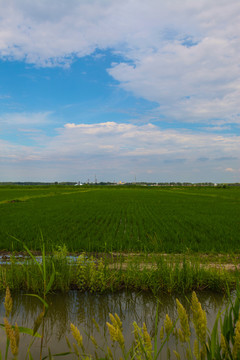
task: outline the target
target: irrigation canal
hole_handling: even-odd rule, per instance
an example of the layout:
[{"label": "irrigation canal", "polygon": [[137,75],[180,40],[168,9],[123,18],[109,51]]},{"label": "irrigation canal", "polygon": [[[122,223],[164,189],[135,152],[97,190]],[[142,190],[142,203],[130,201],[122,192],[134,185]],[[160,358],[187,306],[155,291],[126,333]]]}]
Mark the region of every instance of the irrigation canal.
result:
[{"label": "irrigation canal", "polygon": [[[99,344],[104,347],[106,339],[110,344],[106,323],[109,319],[109,313],[117,313],[123,323],[123,329],[126,345],[131,343],[133,339],[133,328],[132,324],[135,320],[140,327],[145,322],[151,336],[154,336],[155,323],[157,308],[157,303],[159,299],[158,318],[159,323],[158,332],[163,323],[166,313],[173,319],[177,318],[176,295],[163,294],[157,298],[153,295],[148,293],[124,292],[109,294],[101,294],[81,293],[77,291],[71,291],[68,293],[62,293],[52,294],[48,296],[49,310],[47,314],[45,322],[44,355],[48,355],[48,346],[53,354],[69,351],[64,337],[69,337],[70,343],[76,342],[73,338],[70,331],[70,322],[78,327],[83,337],[83,342],[87,352],[94,354],[95,349],[92,343],[86,334],[93,335]],[[17,293],[19,294],[12,294],[13,300],[13,308],[12,313],[9,319],[10,323],[30,328],[33,328],[34,321],[42,310],[42,305],[39,300],[33,297]],[[197,294],[203,308],[207,312],[208,326],[211,329],[215,320],[216,315],[220,309],[224,309],[227,304],[227,299],[220,294],[205,292]],[[27,348],[32,339],[30,335],[24,335],[20,334],[20,346],[19,359],[25,359]],[[36,339],[31,349],[32,354],[34,359],[39,358],[40,344],[40,339]],[[6,344],[6,340],[4,330],[0,329],[0,347],[3,357]],[[188,311],[190,308],[190,304],[186,296],[177,296]],[[4,300],[4,294],[1,294],[1,307],[0,305],[1,319],[2,324],[5,312],[3,304]],[[92,321],[92,317],[96,320],[100,327],[100,333],[98,333]],[[72,356],[63,356],[64,359],[72,359]],[[98,349],[97,351],[100,356],[104,354]],[[175,344],[171,343],[170,346],[175,349]],[[160,343],[160,338],[158,333],[158,338]],[[119,358],[118,354],[114,355]],[[160,358],[164,359],[164,355]],[[112,350],[114,354],[114,348]]]}]

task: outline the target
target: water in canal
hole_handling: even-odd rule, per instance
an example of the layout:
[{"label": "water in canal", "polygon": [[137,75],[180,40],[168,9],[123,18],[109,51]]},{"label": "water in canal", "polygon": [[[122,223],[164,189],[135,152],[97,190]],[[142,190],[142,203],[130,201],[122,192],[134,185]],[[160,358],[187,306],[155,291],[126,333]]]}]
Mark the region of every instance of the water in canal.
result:
[{"label": "water in canal", "polygon": [[[110,343],[106,326],[106,321],[109,321],[109,313],[117,313],[123,322],[124,335],[127,346],[131,344],[133,339],[133,328],[132,324],[135,320],[141,327],[144,321],[151,336],[154,336],[157,305],[157,299],[161,302],[158,311],[159,330],[163,322],[167,312],[172,319],[176,319],[177,315],[176,305],[176,295],[169,295],[163,294],[156,298],[153,294],[146,293],[126,292],[111,294],[99,294],[81,293],[77,291],[71,291],[66,294],[53,294],[48,297],[49,309],[45,323],[44,354],[48,355],[48,347],[50,347],[52,354],[68,351],[68,349],[65,338],[67,336],[72,344],[74,341],[70,331],[70,322],[78,327],[83,337],[83,341],[87,352],[94,353],[95,349],[91,342],[86,334],[94,335],[98,343],[104,346],[106,339]],[[16,321],[19,326],[33,328],[33,323],[37,316],[42,310],[42,305],[38,299],[22,294],[18,294],[13,297],[13,310],[9,320],[13,325]],[[218,311],[227,305],[227,299],[220,294],[205,292],[197,294],[203,308],[207,312],[208,328],[212,326]],[[28,335],[20,335],[20,348],[19,359],[25,359],[27,347],[32,338]],[[40,341],[38,338],[34,343],[31,350],[34,359],[38,359],[40,350]],[[6,342],[4,330],[1,328],[0,347],[3,356]],[[190,306],[186,296],[177,296],[188,311]],[[4,294],[2,294],[1,299],[0,315],[2,324],[5,313],[3,304],[4,298]],[[101,334],[97,333],[92,321],[92,317],[97,321],[101,329]],[[72,356],[64,356],[63,359],[72,359]],[[119,353],[115,353],[116,359],[119,358]],[[98,350],[99,357],[104,354]],[[176,345],[170,344],[172,348]],[[164,353],[162,357],[164,360]],[[191,294],[187,297],[190,298]]]}]

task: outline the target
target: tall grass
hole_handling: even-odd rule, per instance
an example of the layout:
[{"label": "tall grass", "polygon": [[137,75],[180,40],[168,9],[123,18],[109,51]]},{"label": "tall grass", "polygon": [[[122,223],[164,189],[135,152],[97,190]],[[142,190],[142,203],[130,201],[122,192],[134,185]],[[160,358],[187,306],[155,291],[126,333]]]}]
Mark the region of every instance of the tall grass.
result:
[{"label": "tall grass", "polygon": [[156,294],[163,292],[167,293],[174,292],[179,293],[205,289],[223,292],[235,287],[238,280],[239,271],[234,272],[221,269],[209,268],[200,264],[195,257],[195,262],[191,263],[184,258],[174,259],[166,259],[162,256],[153,255],[150,257],[131,256],[127,258],[120,255],[117,257],[112,257],[107,254],[101,256],[95,256],[83,253],[78,257],[76,262],[69,262],[67,256],[67,250],[65,246],[59,247],[53,253],[46,255],[43,243],[42,255],[40,262],[36,259],[24,244],[29,257],[27,261],[20,263],[14,255],[10,258],[10,263],[0,267],[0,290],[6,289],[7,285],[12,290],[17,291],[21,290],[37,294],[44,294],[43,300],[49,291],[60,291],[65,292],[71,289],[75,289],[82,291],[98,292],[117,291],[124,289],[131,290],[150,291]]}]

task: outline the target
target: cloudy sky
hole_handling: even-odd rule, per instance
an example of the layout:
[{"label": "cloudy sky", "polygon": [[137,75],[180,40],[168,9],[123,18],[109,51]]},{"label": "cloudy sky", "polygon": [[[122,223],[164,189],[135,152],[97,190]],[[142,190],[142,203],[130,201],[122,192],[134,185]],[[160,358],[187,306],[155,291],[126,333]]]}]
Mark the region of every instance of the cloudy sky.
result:
[{"label": "cloudy sky", "polygon": [[240,182],[240,4],[239,0],[79,0],[0,0],[0,181],[93,181],[96,174],[98,181],[140,181]]}]

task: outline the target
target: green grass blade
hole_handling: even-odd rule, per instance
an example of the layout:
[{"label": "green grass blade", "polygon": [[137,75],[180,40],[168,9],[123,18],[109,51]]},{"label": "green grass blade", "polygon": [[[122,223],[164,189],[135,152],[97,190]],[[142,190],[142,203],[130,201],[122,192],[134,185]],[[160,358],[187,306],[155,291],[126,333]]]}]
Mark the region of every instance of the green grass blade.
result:
[{"label": "green grass blade", "polygon": [[[57,357],[64,356],[74,354],[74,352],[65,352],[61,353],[53,354],[52,357],[59,356]],[[42,360],[46,359],[48,356],[45,356]]]},{"label": "green grass blade", "polygon": [[165,344],[169,339],[169,338],[175,327],[179,318],[177,318],[175,322],[174,322],[172,327],[169,333],[166,337],[161,345],[161,346],[156,356],[155,355],[155,359],[157,359],[163,348]]},{"label": "green grass blade", "polygon": [[8,356],[8,352],[10,343],[10,341],[7,337],[6,347],[5,356],[5,360],[7,360]]},{"label": "green grass blade", "polygon": [[25,294],[26,296],[30,296],[35,297],[41,301],[42,303],[46,308],[47,310],[49,306],[47,303],[43,298],[36,294]]},{"label": "green grass blade", "polygon": [[157,306],[156,310],[155,323],[155,328],[154,343],[154,358],[156,353],[157,355],[157,338],[158,322],[158,317],[159,305],[159,301],[157,298]]},{"label": "green grass blade", "polygon": [[18,242],[22,244],[23,247],[32,259],[35,262],[39,269],[43,277],[43,273],[42,268],[40,264],[37,260],[36,258],[24,243],[24,242],[21,241],[15,237],[11,235],[10,236]]},{"label": "green grass blade", "polygon": [[43,274],[44,288],[44,292],[46,295],[46,265],[45,250],[45,245],[43,241],[42,254],[42,266]]},{"label": "green grass blade", "polygon": [[55,268],[53,263],[52,262],[53,267],[53,271],[51,275],[50,279],[46,288],[45,295],[47,295],[47,294],[50,290],[53,284],[55,277]]},{"label": "green grass blade", "polygon": [[39,338],[41,338],[41,335],[38,333],[37,332],[34,334],[32,329],[31,329],[24,327],[19,327],[19,332],[22,333],[26,334]]},{"label": "green grass blade", "polygon": [[[35,334],[33,334],[33,330],[29,328],[19,326],[18,328],[20,333],[21,333],[37,337],[41,338],[41,335],[37,333]],[[2,328],[5,328],[4,324],[0,324],[1,329]],[[16,327],[12,325],[12,328],[14,328]],[[1,357],[0,359],[1,360]]]},{"label": "green grass blade", "polygon": [[219,311],[213,327],[211,335],[211,342],[210,346],[211,350],[211,354],[214,358],[217,349],[218,337],[218,327],[219,319],[221,314]]},{"label": "green grass blade", "polygon": [[31,352],[28,353],[29,357],[29,360],[33,360],[33,358],[31,354]]}]

